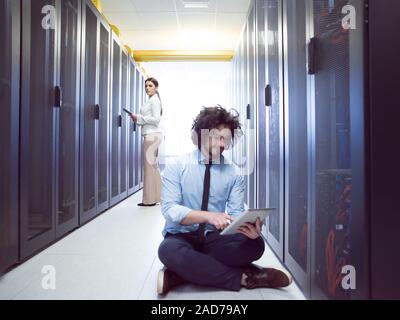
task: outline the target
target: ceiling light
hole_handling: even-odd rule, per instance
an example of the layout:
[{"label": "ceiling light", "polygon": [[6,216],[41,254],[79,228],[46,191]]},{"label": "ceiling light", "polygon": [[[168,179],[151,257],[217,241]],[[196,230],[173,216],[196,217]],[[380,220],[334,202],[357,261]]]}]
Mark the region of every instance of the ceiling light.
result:
[{"label": "ceiling light", "polygon": [[188,1],[182,0],[184,8],[191,9],[207,9],[209,6],[209,1],[207,0],[200,0],[196,1],[192,0]]}]

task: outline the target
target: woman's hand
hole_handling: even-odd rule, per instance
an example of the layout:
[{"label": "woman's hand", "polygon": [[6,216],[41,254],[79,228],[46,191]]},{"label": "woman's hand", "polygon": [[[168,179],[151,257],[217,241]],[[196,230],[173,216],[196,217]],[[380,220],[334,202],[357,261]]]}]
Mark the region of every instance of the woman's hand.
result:
[{"label": "woman's hand", "polygon": [[247,223],[241,226],[237,229],[239,233],[240,233],[246,236],[251,239],[256,239],[260,237],[261,235],[261,230],[262,226],[261,225],[261,221],[258,217],[255,224]]},{"label": "woman's hand", "polygon": [[133,114],[130,115],[130,116],[133,122],[136,123],[137,123],[138,118],[137,115]]}]

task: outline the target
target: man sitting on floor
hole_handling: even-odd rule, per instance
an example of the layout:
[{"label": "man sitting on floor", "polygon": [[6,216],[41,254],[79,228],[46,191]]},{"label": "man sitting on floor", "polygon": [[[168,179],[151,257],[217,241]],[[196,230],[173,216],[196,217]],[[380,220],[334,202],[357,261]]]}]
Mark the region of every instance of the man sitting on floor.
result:
[{"label": "man sitting on floor", "polygon": [[234,165],[229,163],[222,155],[223,151],[230,146],[241,132],[238,114],[235,115],[218,106],[203,109],[194,122],[192,129],[192,139],[199,149],[179,158],[172,164],[167,165],[163,175],[163,183],[161,200],[162,212],[166,220],[163,232],[164,239],[159,247],[158,256],[166,267],[160,270],[158,277],[158,294],[166,294],[171,288],[187,282],[199,285],[237,291],[242,287],[249,288],[277,288],[289,286],[293,279],[286,271],[270,268],[261,268],[251,263],[263,255],[265,247],[261,234],[262,225],[259,219],[256,223],[243,225],[235,235],[219,235],[221,231],[238,215],[244,213],[244,180]]}]

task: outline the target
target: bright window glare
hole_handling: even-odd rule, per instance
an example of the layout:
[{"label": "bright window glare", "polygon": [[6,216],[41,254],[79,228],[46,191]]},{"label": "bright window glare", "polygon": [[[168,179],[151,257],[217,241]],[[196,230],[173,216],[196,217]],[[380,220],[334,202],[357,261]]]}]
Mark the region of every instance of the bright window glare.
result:
[{"label": "bright window glare", "polygon": [[163,108],[163,116],[161,125],[165,134],[165,142],[159,153],[167,157],[183,154],[196,149],[191,140],[191,127],[194,119],[198,114],[203,106],[212,106],[219,104],[230,110],[229,101],[228,79],[230,68],[230,62],[148,62],[142,64],[148,75],[155,78],[159,81],[159,92],[161,97]]}]

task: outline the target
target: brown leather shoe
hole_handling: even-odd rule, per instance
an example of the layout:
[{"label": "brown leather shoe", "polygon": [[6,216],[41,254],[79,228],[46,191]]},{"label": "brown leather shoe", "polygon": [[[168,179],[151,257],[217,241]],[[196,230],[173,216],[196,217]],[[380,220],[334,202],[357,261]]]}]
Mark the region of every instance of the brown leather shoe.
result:
[{"label": "brown leather shoe", "polygon": [[185,283],[187,282],[179,276],[174,272],[165,267],[159,271],[158,276],[157,290],[158,294],[163,295],[165,294],[173,288]]},{"label": "brown leather shoe", "polygon": [[283,270],[272,268],[256,268],[245,268],[243,272],[247,275],[245,288],[249,289],[260,288],[280,288],[289,286],[292,282],[292,278],[290,274]]}]

